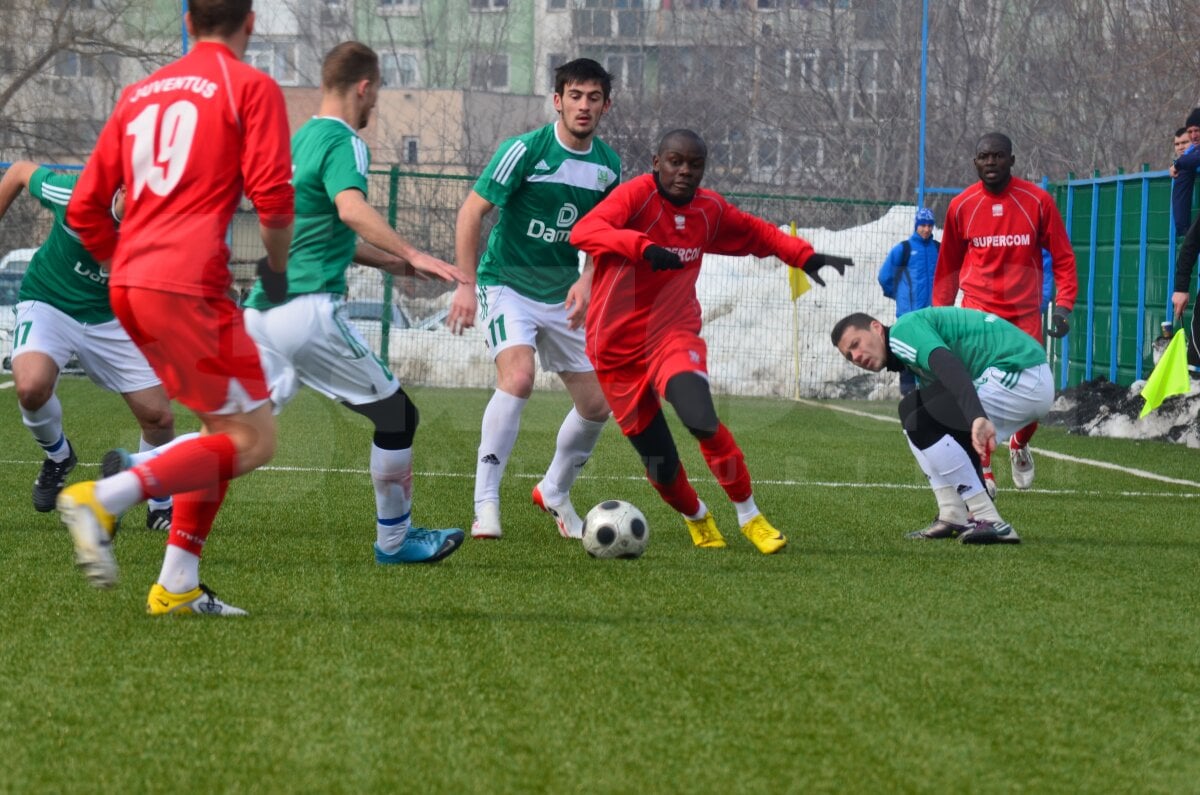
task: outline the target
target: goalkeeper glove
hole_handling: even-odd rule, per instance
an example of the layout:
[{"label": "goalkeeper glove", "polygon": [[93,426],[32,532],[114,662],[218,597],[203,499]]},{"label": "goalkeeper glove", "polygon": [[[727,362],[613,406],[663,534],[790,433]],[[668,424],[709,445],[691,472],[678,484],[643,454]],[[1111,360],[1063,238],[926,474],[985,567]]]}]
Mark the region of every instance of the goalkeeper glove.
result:
[{"label": "goalkeeper glove", "polygon": [[665,248],[655,245],[650,245],[644,250],[643,255],[644,259],[650,263],[652,271],[671,270],[683,269],[683,262],[677,254]]},{"label": "goalkeeper glove", "polygon": [[801,268],[812,281],[821,286],[825,287],[825,282],[818,274],[819,269],[825,266],[833,267],[840,275],[844,275],[845,268],[854,264],[852,259],[838,256],[819,253],[813,253]]},{"label": "goalkeeper glove", "polygon": [[256,272],[261,282],[268,301],[274,304],[282,303],[287,300],[288,290],[288,280],[286,271],[276,272],[270,268],[268,258],[264,257],[256,262]]},{"label": "goalkeeper glove", "polygon": [[1055,306],[1053,310],[1052,315],[1047,334],[1054,338],[1061,338],[1068,334],[1070,327],[1069,319],[1070,315],[1070,310],[1061,306]]}]

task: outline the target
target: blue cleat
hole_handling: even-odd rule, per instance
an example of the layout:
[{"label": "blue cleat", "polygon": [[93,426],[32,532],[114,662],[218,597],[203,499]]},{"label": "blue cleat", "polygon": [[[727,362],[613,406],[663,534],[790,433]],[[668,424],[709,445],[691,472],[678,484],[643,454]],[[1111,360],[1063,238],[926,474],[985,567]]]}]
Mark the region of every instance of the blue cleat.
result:
[{"label": "blue cleat", "polygon": [[409,530],[404,542],[394,552],[386,553],[375,543],[374,548],[376,562],[381,564],[434,563],[451,555],[461,544],[465,536],[461,529],[444,529],[430,530],[414,527]]}]

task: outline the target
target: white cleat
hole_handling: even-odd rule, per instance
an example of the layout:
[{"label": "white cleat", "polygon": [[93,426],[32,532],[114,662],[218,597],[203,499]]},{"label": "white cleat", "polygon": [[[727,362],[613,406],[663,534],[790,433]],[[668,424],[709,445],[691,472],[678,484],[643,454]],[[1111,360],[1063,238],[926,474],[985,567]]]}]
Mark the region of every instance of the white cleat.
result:
[{"label": "white cleat", "polygon": [[531,496],[533,503],[542,510],[550,514],[554,517],[560,535],[565,538],[576,539],[581,539],[583,531],[583,521],[578,515],[568,497],[559,502],[551,504],[544,497],[540,481],[533,489]]},{"label": "white cleat", "polygon": [[1010,446],[1010,456],[1013,484],[1017,490],[1027,490],[1031,488],[1034,480],[1035,470],[1033,458],[1028,445],[1018,447]]},{"label": "white cleat", "polygon": [[471,527],[471,537],[478,539],[501,539],[502,535],[498,503],[493,501],[485,501],[476,505],[476,515]]}]

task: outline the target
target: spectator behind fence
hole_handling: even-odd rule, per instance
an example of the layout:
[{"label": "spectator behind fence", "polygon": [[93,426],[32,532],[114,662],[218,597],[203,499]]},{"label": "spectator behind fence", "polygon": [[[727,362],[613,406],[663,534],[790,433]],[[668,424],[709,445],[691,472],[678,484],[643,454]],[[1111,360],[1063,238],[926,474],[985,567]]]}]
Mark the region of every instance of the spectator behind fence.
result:
[{"label": "spectator behind fence", "polygon": [[1190,143],[1190,139],[1188,135],[1186,127],[1179,127],[1175,132],[1173,140],[1173,146],[1172,165],[1174,165],[1175,160],[1186,151]]},{"label": "spectator behind fence", "polygon": [[[885,296],[896,301],[896,319],[909,312],[931,306],[933,279],[940,245],[933,237],[935,219],[932,211],[927,208],[920,208],[916,213],[913,235],[892,248],[879,271],[878,280]],[[913,371],[905,369],[899,373],[901,395],[906,395],[917,387]]]},{"label": "spectator behind fence", "polygon": [[1200,166],[1200,106],[1193,109],[1186,119],[1185,128],[1189,143],[1182,153],[1177,154],[1176,158],[1169,171],[1172,178],[1172,216],[1174,220],[1176,238],[1184,235],[1191,225],[1191,214],[1193,199],[1193,189],[1197,170]]}]

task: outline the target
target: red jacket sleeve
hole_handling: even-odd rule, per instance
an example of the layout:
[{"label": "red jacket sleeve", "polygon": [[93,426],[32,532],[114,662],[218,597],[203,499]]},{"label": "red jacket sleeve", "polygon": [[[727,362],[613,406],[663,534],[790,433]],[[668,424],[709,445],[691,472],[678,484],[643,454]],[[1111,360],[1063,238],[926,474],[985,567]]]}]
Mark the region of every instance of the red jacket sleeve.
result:
[{"label": "red jacket sleeve", "polygon": [[1050,251],[1056,292],[1054,303],[1069,310],[1073,309],[1078,290],[1078,280],[1075,257],[1063,220],[1051,198],[1044,208],[1041,238],[1043,247]]},{"label": "red jacket sleeve", "polygon": [[[96,261],[105,262],[112,259],[117,243],[117,233],[112,214],[113,195],[123,183],[123,138],[121,124],[115,110],[103,128],[92,153],[73,191],[66,215],[67,225],[78,234],[84,246]],[[124,96],[116,107],[122,108]]]},{"label": "red jacket sleeve", "polygon": [[634,214],[635,200],[638,205],[644,198],[638,181],[631,181],[618,186],[573,226],[569,241],[572,245],[595,258],[605,254],[617,255],[633,261],[641,260],[643,251],[654,242],[642,232],[624,228]]},{"label": "red jacket sleeve", "polygon": [[759,257],[776,256],[792,267],[801,267],[815,253],[810,243],[804,239],[786,234],[773,225],[734,206],[727,204],[712,244],[706,250],[713,253],[735,256],[753,255]]},{"label": "red jacket sleeve", "polygon": [[245,193],[256,209],[261,224],[271,228],[284,228],[292,222],[294,213],[294,191],[291,184],[292,166],[286,105],[281,90],[272,79],[252,81],[248,84],[242,107],[246,132],[241,159],[241,168],[245,182]]},{"label": "red jacket sleeve", "polygon": [[941,242],[934,272],[932,302],[932,306],[953,306],[957,297],[961,270],[966,251],[961,233],[958,229],[956,208],[952,206],[947,214]]}]

